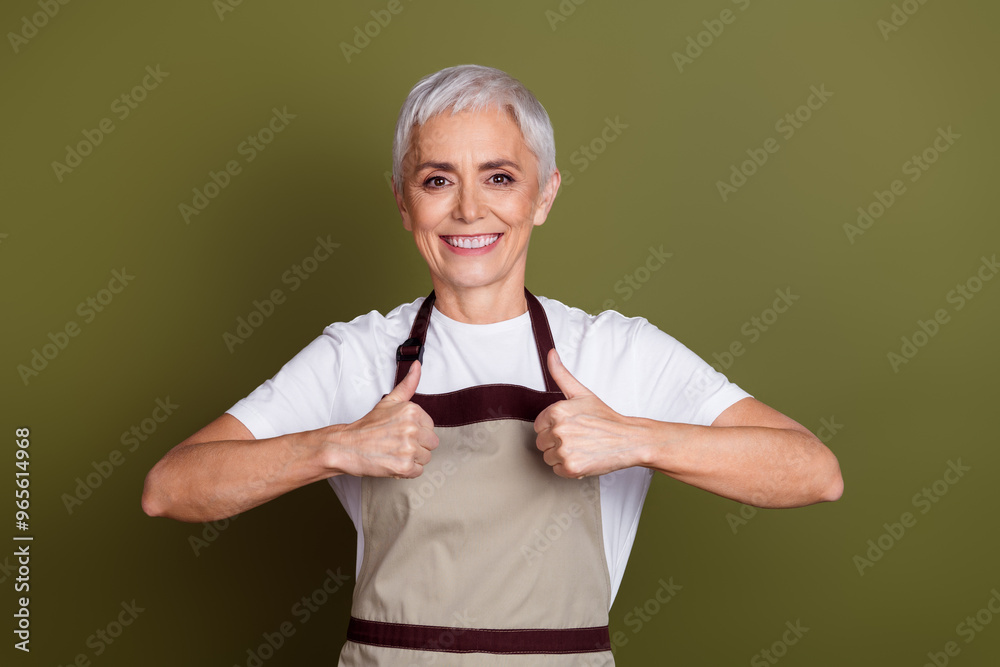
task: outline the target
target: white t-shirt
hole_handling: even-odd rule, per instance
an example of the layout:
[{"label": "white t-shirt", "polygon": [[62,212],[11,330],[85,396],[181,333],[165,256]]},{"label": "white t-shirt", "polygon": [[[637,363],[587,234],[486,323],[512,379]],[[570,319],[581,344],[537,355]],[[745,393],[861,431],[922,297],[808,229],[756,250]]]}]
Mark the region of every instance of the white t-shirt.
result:
[{"label": "white t-shirt", "polygon": [[[708,425],[730,405],[750,395],[687,348],[642,317],[627,317],[610,310],[595,316],[539,295],[550,325],[555,345],[565,366],[579,381],[619,414],[675,422]],[[347,323],[333,323],[269,379],[227,411],[241,421],[258,440],[357,420],[367,413],[393,387],[396,349],[406,338],[424,296],[410,303],[401,305],[385,316],[374,310]],[[543,391],[545,387],[528,311],[510,320],[484,325],[462,323],[447,317],[433,307],[417,393],[434,395],[481,384],[508,383]],[[630,467],[600,477],[603,536],[614,602],[634,541],[643,503],[654,472],[648,468]],[[360,572],[365,545],[361,517],[361,477],[338,475],[328,479],[358,531],[356,575]]]}]

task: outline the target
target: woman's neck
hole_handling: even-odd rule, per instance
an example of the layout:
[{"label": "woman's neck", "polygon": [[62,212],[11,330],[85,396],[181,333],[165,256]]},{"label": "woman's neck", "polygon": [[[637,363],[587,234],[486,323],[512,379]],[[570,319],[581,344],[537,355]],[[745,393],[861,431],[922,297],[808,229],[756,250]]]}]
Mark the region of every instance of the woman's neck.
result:
[{"label": "woman's neck", "polygon": [[504,321],[518,317],[528,311],[523,281],[512,281],[507,284],[457,288],[449,285],[435,285],[435,307],[447,317],[460,322],[472,324],[489,324]]}]

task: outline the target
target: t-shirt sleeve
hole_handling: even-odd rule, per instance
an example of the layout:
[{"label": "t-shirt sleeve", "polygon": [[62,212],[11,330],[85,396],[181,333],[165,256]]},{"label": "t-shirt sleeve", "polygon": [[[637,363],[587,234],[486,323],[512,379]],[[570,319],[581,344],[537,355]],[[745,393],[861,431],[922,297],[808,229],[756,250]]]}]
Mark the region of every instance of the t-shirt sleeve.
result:
[{"label": "t-shirt sleeve", "polygon": [[226,411],[241,421],[258,440],[328,426],[340,382],[342,367],[343,340],[331,326],[293,357],[271,378],[265,381],[247,396]]},{"label": "t-shirt sleeve", "polygon": [[641,381],[637,384],[638,402],[645,403],[648,416],[663,421],[709,425],[726,409],[738,401],[751,395],[726,377],[684,345],[643,318],[635,318],[632,349],[634,366],[640,370]]}]

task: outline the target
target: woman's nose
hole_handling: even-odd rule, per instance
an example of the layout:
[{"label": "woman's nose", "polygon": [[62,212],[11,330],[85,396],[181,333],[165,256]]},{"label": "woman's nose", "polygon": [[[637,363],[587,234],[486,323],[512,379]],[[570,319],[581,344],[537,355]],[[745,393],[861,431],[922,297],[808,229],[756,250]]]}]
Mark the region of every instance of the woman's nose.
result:
[{"label": "woman's nose", "polygon": [[467,223],[472,223],[477,221],[483,217],[485,208],[481,195],[477,188],[470,186],[461,186],[459,190],[454,214],[456,218]]}]

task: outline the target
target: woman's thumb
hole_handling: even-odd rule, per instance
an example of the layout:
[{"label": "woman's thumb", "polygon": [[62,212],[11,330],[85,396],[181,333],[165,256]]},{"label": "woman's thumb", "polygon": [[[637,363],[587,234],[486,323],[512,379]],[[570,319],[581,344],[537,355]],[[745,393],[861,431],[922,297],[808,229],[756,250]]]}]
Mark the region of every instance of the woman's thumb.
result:
[{"label": "woman's thumb", "polygon": [[404,377],[393,389],[387,397],[393,400],[400,401],[409,401],[415,393],[420,379],[421,370],[419,361],[413,361],[409,369]]}]

